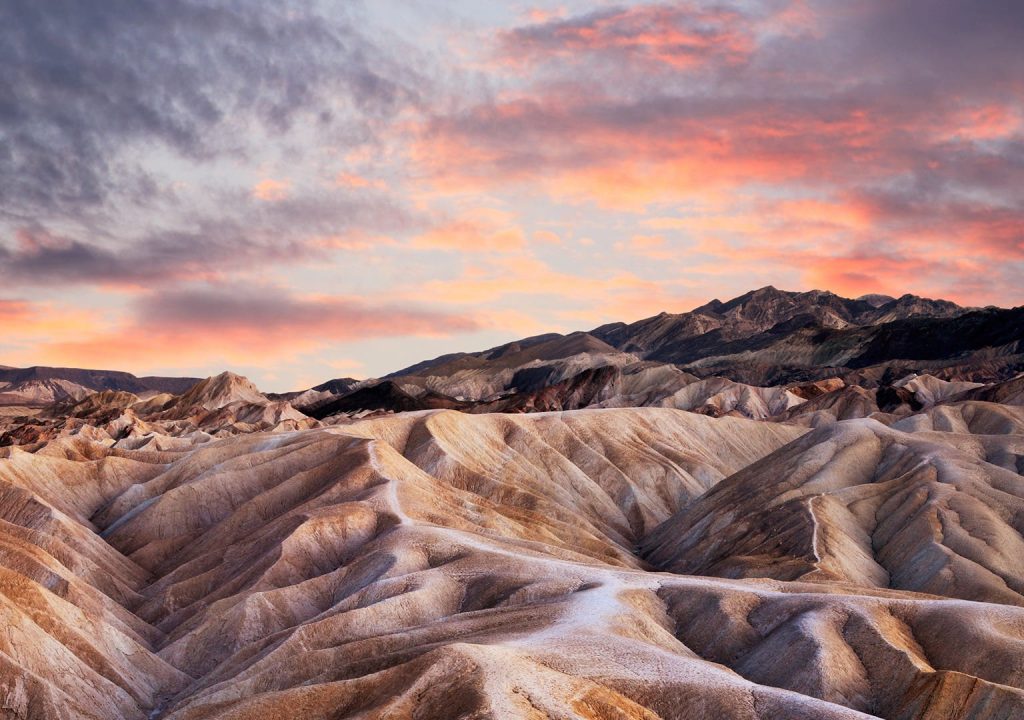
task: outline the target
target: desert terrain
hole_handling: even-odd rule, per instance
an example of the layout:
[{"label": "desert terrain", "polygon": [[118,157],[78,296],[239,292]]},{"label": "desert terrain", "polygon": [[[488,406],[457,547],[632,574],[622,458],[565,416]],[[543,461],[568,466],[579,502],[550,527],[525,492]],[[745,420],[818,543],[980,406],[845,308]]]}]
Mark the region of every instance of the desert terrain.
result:
[{"label": "desert terrain", "polygon": [[[615,347],[590,335],[560,336],[460,358],[379,381],[338,381],[289,396],[269,396],[232,372],[175,386],[174,379],[9,369],[0,443],[0,698],[5,716],[30,719],[427,718],[765,718],[1008,719],[1024,716],[1024,382],[1015,372],[1017,346],[978,346],[952,357],[898,357],[845,369],[823,364],[775,385],[752,385],[750,349],[732,374],[697,375],[679,364],[649,359],[641,348],[672,323],[661,317],[639,334],[620,327],[602,334],[639,338]],[[721,314],[715,342],[757,344],[764,327],[793,346],[815,336],[802,325],[796,340],[776,326],[792,321],[748,298]],[[847,356],[894,319],[843,320]],[[971,311],[904,301],[930,322],[949,322]],[[452,407],[380,407],[380,402],[405,398],[422,403],[450,398]],[[794,349],[790,367],[812,363]]]}]

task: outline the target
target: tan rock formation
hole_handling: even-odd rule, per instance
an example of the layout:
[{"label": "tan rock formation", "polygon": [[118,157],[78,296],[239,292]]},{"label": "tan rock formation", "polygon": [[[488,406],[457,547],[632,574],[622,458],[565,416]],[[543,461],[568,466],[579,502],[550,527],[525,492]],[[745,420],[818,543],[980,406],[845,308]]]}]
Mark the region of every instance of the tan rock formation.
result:
[{"label": "tan rock formation", "polygon": [[[869,421],[842,422],[809,433],[802,427],[649,408],[510,415],[468,415],[450,411],[411,413],[296,431],[242,432],[216,439],[186,423],[155,423],[149,433],[101,443],[82,433],[52,439],[34,452],[9,447],[0,461],[0,610],[7,628],[0,641],[0,697],[14,717],[165,718],[807,718],[1010,718],[1024,712],[1024,608],[1019,600],[1020,477],[1006,468],[1020,443],[1018,426],[988,403],[962,403],[953,413],[966,427],[943,432],[937,408],[925,427],[900,430]],[[760,549],[746,539],[778,514],[783,534]],[[702,577],[653,571],[702,558],[699,572],[764,578]]]}]

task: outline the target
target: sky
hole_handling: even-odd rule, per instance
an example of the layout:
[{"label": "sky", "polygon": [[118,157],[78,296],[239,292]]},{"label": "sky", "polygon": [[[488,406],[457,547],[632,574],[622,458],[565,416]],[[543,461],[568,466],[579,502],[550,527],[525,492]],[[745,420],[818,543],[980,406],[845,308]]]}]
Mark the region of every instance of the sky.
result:
[{"label": "sky", "polygon": [[269,391],[298,390],[337,376],[373,377],[443,353],[484,349],[516,338],[682,311],[770,284],[785,290],[828,289],[845,296],[911,293],[974,305],[1024,305],[1024,5],[1017,0],[751,0],[665,3],[288,0],[0,0],[0,364],[93,367],[147,374],[206,376],[230,367]]}]

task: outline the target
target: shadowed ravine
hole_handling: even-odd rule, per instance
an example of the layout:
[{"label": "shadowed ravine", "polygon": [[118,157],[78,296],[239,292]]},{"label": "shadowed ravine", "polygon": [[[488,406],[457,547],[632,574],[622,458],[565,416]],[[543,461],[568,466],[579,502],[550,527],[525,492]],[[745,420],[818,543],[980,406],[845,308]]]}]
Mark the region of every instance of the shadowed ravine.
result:
[{"label": "shadowed ravine", "polygon": [[[1020,577],[1022,478],[986,461],[983,447],[994,436],[911,434],[851,420],[820,431],[732,418],[715,419],[673,410],[639,409],[501,416],[435,412],[370,419],[329,429],[240,435],[174,451],[117,449],[78,437],[59,438],[32,454],[14,448],[0,463],[4,639],[4,697],[14,717],[171,718],[319,717],[760,717],[1009,718],[1024,711],[1024,616]],[[881,526],[869,522],[893,496],[893,477],[915,476],[901,493],[922,497],[905,510],[893,508]],[[896,538],[917,571],[909,572],[882,537]],[[790,478],[776,490],[772,478]]]}]

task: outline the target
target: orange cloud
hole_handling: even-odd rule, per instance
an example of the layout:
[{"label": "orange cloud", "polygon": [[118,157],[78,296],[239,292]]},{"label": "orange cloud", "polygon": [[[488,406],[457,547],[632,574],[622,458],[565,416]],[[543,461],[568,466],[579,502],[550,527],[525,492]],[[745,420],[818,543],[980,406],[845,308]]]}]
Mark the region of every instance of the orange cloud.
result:
[{"label": "orange cloud", "polygon": [[109,326],[103,314],[51,302],[35,303],[19,300],[0,300],[0,325],[4,330],[0,345],[5,346],[4,362],[22,365],[34,365],[42,362],[38,347],[52,342],[57,338],[85,339],[105,331]]},{"label": "orange cloud", "polygon": [[543,23],[565,16],[565,9],[561,7],[553,10],[542,8],[532,8],[528,9],[525,15],[526,19],[534,23]]},{"label": "orange cloud", "polygon": [[[932,297],[942,297],[967,305],[982,305],[992,301],[992,287],[983,283],[964,282],[964,278],[978,278],[992,273],[972,257],[959,257],[948,249],[920,252],[893,244],[862,242],[797,242],[769,235],[764,238],[742,239],[731,242],[709,239],[699,245],[698,252],[713,259],[710,263],[688,265],[690,270],[700,275],[730,277],[736,276],[776,278],[793,271],[805,288],[823,288],[851,297],[872,293],[899,295],[909,292]],[[1009,295],[1001,293],[998,301],[1003,304],[1024,302],[1024,288]]]},{"label": "orange cloud", "polygon": [[290,192],[291,186],[290,182],[286,180],[276,180],[272,178],[266,178],[254,185],[251,191],[252,196],[259,200],[267,202],[275,202],[283,200],[287,198]]},{"label": "orange cloud", "polygon": [[783,35],[796,36],[803,34],[819,35],[821,18],[807,0],[791,0],[785,7],[762,23],[763,28],[768,31]]},{"label": "orange cloud", "polygon": [[706,118],[685,116],[684,105],[666,110],[652,107],[647,118],[642,110],[604,98],[566,98],[552,94],[504,101],[475,109],[460,117],[437,119],[419,129],[409,157],[436,189],[454,193],[506,186],[539,188],[552,199],[568,202],[595,202],[606,209],[640,212],[652,204],[712,199],[754,184],[803,184],[837,179],[853,165],[868,176],[885,177],[890,169],[879,148],[890,131],[862,108],[835,109],[822,116],[804,114],[784,107],[742,107],[709,123]]},{"label": "orange cloud", "polygon": [[339,172],[335,177],[335,185],[342,187],[360,189],[370,188],[377,189],[385,189],[386,185],[382,180],[369,178],[359,175],[346,172]]},{"label": "orange cloud", "polygon": [[538,258],[524,254],[466,267],[460,276],[451,280],[435,280],[427,283],[418,291],[438,302],[456,305],[476,306],[495,303],[508,298],[559,298],[559,309],[552,314],[565,320],[604,322],[610,319],[633,318],[655,313],[692,301],[690,297],[681,297],[666,290],[663,284],[643,279],[629,272],[615,272],[596,277],[572,274],[555,270]]},{"label": "orange cloud", "polygon": [[562,239],[558,234],[551,231],[543,230],[538,230],[533,233],[533,240],[539,243],[551,245],[562,245]]},{"label": "orange cloud", "polygon": [[31,352],[36,362],[82,366],[164,367],[170,360],[183,367],[195,367],[218,363],[266,368],[340,341],[387,337],[443,337],[476,330],[480,325],[473,317],[433,310],[416,305],[375,304],[355,297],[295,297],[279,288],[208,286],[139,297],[132,317],[85,333],[56,332],[48,337],[39,337]]},{"label": "orange cloud", "polygon": [[526,243],[525,235],[522,229],[514,223],[513,216],[507,212],[491,208],[476,208],[453,220],[444,223],[414,238],[411,244],[415,248],[434,249],[467,252],[510,252],[522,249]]},{"label": "orange cloud", "polygon": [[373,235],[358,231],[354,231],[341,235],[329,235],[313,237],[309,241],[309,246],[326,250],[342,250],[356,252],[368,251],[383,247],[397,245],[396,241],[388,236],[378,235]]},{"label": "orange cloud", "polygon": [[[917,87],[900,68],[877,67],[866,56],[864,65],[839,74],[776,52],[798,37],[825,60],[843,60],[832,35],[867,22],[886,5],[825,13],[805,0],[789,0],[758,16],[707,14],[687,3],[598,10],[567,18],[547,19],[499,35],[499,51],[514,67],[521,91],[421,124],[410,158],[435,191],[453,193],[502,189],[560,203],[596,205],[599,210],[634,214],[620,224],[648,227],[652,234],[618,242],[617,249],[665,262],[672,259],[657,233],[678,232],[698,254],[724,261],[685,264],[688,271],[716,277],[772,273],[847,290],[904,292],[910,284],[934,294],[1000,303],[1005,286],[1016,287],[1011,264],[1024,262],[1024,218],[1018,196],[1024,177],[1013,153],[1000,152],[1001,143],[1018,140],[1024,130],[1024,113],[1013,91],[993,93],[964,74],[956,88]],[[1000,278],[988,291],[970,281],[980,273]],[[701,44],[718,34],[717,49]],[[730,67],[730,57],[745,61]]]},{"label": "orange cloud", "polygon": [[5,330],[3,340],[15,343],[22,343],[28,340],[48,339],[67,334],[87,335],[104,327],[100,314],[91,312],[78,308],[50,302],[40,303],[32,303],[20,300],[0,300],[0,320],[4,325]]}]

